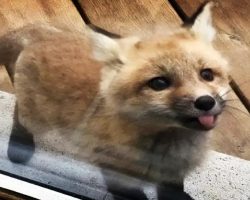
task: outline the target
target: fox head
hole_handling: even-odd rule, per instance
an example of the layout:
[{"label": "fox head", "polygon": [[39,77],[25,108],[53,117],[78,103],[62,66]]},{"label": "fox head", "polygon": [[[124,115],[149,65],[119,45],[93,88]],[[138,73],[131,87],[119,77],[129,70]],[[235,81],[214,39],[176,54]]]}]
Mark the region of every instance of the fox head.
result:
[{"label": "fox head", "polygon": [[223,94],[228,87],[228,70],[227,63],[219,53],[213,48],[212,43],[215,36],[215,30],[211,23],[211,8],[212,4],[208,3],[197,17],[192,26],[188,28],[182,28],[170,34],[163,36],[154,36],[149,39],[130,38],[112,39],[98,33],[92,33],[94,57],[105,64],[101,88],[106,104],[109,104],[109,108],[121,115],[133,120],[133,123],[149,124],[153,126],[174,126],[200,130],[209,130],[215,127],[217,118],[222,112],[225,102]]}]

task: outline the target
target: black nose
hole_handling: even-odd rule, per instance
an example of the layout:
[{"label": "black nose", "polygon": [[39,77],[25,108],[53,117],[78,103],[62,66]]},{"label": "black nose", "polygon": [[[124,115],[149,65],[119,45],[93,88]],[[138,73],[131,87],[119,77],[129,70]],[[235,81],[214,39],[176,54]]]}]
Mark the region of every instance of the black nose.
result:
[{"label": "black nose", "polygon": [[202,96],[197,99],[194,104],[196,108],[202,110],[207,111],[213,108],[216,102],[215,102],[214,98],[208,95],[204,95],[206,96]]}]

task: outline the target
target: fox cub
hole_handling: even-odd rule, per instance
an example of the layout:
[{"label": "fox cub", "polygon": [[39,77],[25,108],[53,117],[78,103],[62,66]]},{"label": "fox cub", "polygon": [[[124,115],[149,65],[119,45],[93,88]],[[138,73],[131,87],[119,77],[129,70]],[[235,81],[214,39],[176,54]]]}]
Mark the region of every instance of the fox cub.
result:
[{"label": "fox cub", "polygon": [[15,91],[19,123],[29,132],[33,134],[35,143],[47,146],[58,151],[64,151],[75,157],[108,169],[115,169],[153,181],[180,184],[187,173],[200,163],[207,148],[208,133],[215,127],[225,104],[222,94],[228,86],[227,63],[211,44],[215,34],[215,30],[211,24],[211,4],[207,4],[190,27],[181,27],[167,34],[153,34],[149,37],[132,37],[113,39],[89,29],[80,32],[44,25],[30,25],[3,36],[0,40],[0,62],[6,66],[15,87]]}]

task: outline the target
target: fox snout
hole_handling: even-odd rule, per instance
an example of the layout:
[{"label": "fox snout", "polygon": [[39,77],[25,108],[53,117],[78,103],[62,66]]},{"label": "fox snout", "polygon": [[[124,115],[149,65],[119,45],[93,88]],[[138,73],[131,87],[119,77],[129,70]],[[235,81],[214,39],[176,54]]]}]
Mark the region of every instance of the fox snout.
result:
[{"label": "fox snout", "polygon": [[202,130],[209,130],[215,127],[216,125],[217,119],[218,117],[222,112],[224,105],[224,101],[219,95],[213,96],[215,97],[208,95],[202,95],[195,99],[189,98],[180,98],[176,100],[173,106],[177,116],[176,118],[179,123],[183,126],[187,128],[197,129]]},{"label": "fox snout", "polygon": [[210,110],[215,106],[216,102],[214,98],[208,95],[203,95],[205,96],[202,96],[196,99],[196,101],[194,103],[195,108],[196,108],[203,111],[208,111]]}]

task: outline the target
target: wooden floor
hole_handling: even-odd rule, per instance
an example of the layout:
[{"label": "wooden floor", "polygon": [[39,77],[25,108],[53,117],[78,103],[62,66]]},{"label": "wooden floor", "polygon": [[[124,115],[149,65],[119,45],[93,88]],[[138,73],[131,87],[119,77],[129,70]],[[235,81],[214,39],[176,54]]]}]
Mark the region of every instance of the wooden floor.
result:
[{"label": "wooden floor", "polygon": [[[163,0],[137,0],[133,1],[129,0],[72,0],[24,0],[20,1],[16,0],[1,0],[0,15],[0,35],[29,23],[43,22],[48,23],[60,23],[76,29],[82,29],[87,24],[93,24],[110,32],[122,35],[128,35],[144,28],[154,27],[155,24],[163,24],[168,26],[179,25],[184,21],[188,21],[191,17],[205,0],[192,0],[188,1],[182,0],[173,0],[169,1]],[[250,41],[250,1],[246,0],[221,0],[216,2],[216,6],[214,9],[214,24],[219,31],[216,45],[230,61],[232,68],[231,78],[232,77],[231,85],[234,90],[230,94],[230,98],[235,100],[230,102],[231,109],[229,108],[225,113],[220,125],[216,130],[212,139],[213,149],[229,154],[238,156],[246,159],[250,159],[250,119],[248,111],[250,110]],[[4,67],[0,67],[0,90],[13,93],[14,91]]]}]

